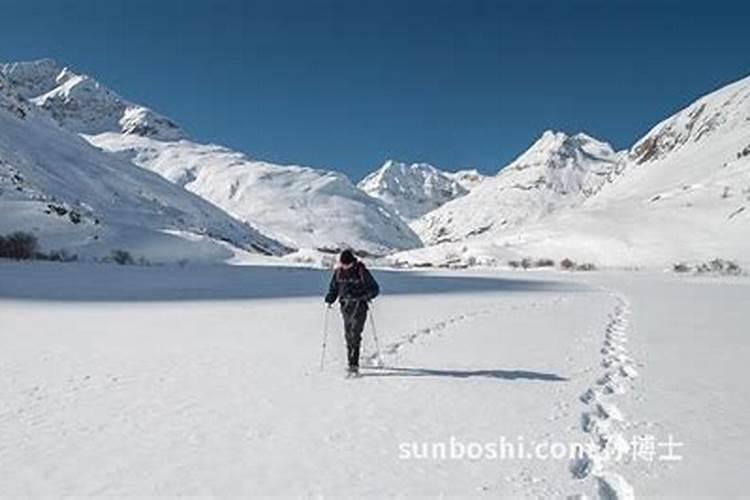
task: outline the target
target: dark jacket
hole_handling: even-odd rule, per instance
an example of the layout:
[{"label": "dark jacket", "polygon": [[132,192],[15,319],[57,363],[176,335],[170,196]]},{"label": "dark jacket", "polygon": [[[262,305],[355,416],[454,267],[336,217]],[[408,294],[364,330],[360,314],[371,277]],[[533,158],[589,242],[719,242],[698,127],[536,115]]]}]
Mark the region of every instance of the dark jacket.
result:
[{"label": "dark jacket", "polygon": [[379,293],[380,289],[378,284],[362,262],[357,261],[348,269],[339,266],[334,272],[329,285],[329,290],[325,298],[325,303],[332,304],[339,298],[342,302],[357,301],[368,301],[376,297]]}]

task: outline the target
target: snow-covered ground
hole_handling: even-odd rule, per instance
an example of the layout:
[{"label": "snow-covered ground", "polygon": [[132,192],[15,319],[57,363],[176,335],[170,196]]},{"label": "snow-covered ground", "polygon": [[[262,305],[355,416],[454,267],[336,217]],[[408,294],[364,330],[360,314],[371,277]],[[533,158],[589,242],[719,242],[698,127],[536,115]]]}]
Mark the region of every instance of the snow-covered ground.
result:
[{"label": "snow-covered ground", "polygon": [[[321,300],[328,273],[298,268],[205,266],[139,268],[78,264],[2,264],[0,268],[0,488],[4,494],[196,494],[377,495],[388,494],[534,497],[664,495],[738,496],[747,492],[741,477],[748,459],[747,391],[743,389],[742,367],[748,356],[748,278],[700,278],[651,273],[514,273],[374,271],[384,290],[373,311],[386,367],[365,369],[362,379],[343,379],[343,348],[338,313],[330,311],[330,335],[325,372],[319,370],[321,335],[326,311]],[[439,458],[460,452],[505,440],[505,458],[493,458],[487,445],[480,459]],[[543,459],[552,446],[592,445],[583,459]],[[678,462],[662,461],[671,435]],[[370,327],[365,334],[366,359],[374,351]],[[604,452],[623,451],[621,460],[603,460]],[[509,458],[522,441],[527,458]],[[648,437],[655,439],[655,455],[648,461]],[[423,459],[422,443],[436,454]],[[644,438],[635,448],[627,446],[637,435]]]}]

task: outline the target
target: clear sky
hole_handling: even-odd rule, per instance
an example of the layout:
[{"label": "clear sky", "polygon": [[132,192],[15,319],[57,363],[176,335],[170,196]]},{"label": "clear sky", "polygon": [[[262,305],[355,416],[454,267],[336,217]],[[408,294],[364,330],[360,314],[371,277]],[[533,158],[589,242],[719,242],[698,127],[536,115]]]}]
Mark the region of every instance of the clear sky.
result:
[{"label": "clear sky", "polygon": [[494,172],[522,151],[548,127],[572,133],[581,130],[624,149],[658,121],[712,89],[750,74],[750,1],[610,0],[294,0],[243,1],[133,0],[4,0],[0,6],[0,62],[50,57],[93,76],[126,97],[149,106],[177,120],[196,140],[223,143],[256,158],[342,170],[356,180],[388,158],[429,162],[444,169],[474,166],[485,172]]}]

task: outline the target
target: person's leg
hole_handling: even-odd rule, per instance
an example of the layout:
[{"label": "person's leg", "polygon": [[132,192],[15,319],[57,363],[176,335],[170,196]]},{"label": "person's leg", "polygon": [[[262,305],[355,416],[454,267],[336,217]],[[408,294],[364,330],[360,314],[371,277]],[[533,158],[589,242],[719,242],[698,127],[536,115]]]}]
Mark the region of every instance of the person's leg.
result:
[{"label": "person's leg", "polygon": [[362,335],[367,316],[367,308],[366,304],[361,304],[354,313],[352,319],[351,332],[352,346],[349,365],[357,368],[359,367],[360,351]]},{"label": "person's leg", "polygon": [[344,328],[347,347],[347,356],[348,366],[350,369],[355,368],[359,365],[358,364],[360,341],[361,336],[356,333],[356,323],[357,313],[356,304],[352,303],[347,304],[342,306],[342,314],[344,322]]}]

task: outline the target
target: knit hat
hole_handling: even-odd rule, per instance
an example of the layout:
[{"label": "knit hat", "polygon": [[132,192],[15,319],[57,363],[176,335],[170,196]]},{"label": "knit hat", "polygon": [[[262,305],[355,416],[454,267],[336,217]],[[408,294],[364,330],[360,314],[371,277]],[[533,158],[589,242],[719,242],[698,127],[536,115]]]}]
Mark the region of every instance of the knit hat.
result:
[{"label": "knit hat", "polygon": [[356,259],[352,251],[348,249],[341,252],[340,257],[339,259],[341,264],[347,265],[352,264],[356,261]]}]

